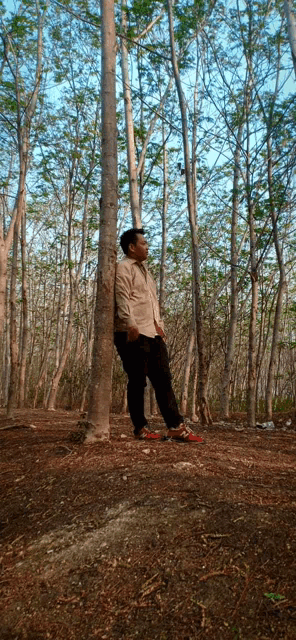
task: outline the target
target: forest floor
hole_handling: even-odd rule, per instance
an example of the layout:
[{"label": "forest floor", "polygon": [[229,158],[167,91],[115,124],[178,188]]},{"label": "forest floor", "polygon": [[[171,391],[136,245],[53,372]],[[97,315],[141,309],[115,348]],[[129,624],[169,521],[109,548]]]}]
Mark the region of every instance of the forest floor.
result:
[{"label": "forest floor", "polygon": [[[296,639],[296,414],[274,415],[275,431],[246,428],[245,416],[236,414],[227,423],[216,420],[210,428],[195,428],[205,439],[205,445],[181,444],[164,441],[148,443],[133,440],[129,418],[112,415],[110,443],[87,445],[72,441],[80,415],[74,412],[17,411],[15,421],[8,421],[0,410],[1,463],[0,640],[191,640],[200,639],[219,640]],[[153,419],[155,429],[164,429],[159,419]]]}]

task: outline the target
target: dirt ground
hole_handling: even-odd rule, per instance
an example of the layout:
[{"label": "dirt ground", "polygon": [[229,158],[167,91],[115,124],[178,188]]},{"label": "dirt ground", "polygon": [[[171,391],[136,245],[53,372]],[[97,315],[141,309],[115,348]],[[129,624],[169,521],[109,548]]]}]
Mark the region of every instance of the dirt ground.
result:
[{"label": "dirt ground", "polygon": [[[275,431],[247,428],[243,416],[234,415],[228,423],[215,421],[213,427],[196,429],[205,439],[204,445],[134,441],[129,418],[112,415],[110,444],[85,445],[72,440],[77,430],[78,413],[62,411],[50,413],[39,410],[17,412],[15,420],[8,423],[3,410],[0,414],[1,463],[0,640],[140,640],[191,640],[200,639],[219,640],[296,639],[296,423],[294,415],[275,416]],[[154,419],[154,429],[164,429],[159,419]]]}]

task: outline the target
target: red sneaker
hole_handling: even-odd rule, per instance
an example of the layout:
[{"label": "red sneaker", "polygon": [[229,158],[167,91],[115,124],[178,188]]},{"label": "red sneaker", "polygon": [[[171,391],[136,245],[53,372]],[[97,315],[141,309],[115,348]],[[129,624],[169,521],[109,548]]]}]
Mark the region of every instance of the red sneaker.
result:
[{"label": "red sneaker", "polygon": [[168,437],[179,442],[194,443],[205,443],[202,437],[195,435],[191,429],[185,423],[181,423],[176,429],[171,429],[167,432]]},{"label": "red sneaker", "polygon": [[142,440],[149,440],[154,439],[152,440],[157,440],[161,439],[161,435],[156,433],[151,432],[148,428],[144,427],[143,427],[139,433],[135,434],[135,438]]}]

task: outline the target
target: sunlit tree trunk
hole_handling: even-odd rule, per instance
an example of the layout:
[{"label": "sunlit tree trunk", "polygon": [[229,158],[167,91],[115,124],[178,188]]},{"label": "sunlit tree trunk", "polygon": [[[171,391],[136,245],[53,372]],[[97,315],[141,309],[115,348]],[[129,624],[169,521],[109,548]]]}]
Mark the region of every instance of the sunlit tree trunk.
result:
[{"label": "sunlit tree trunk", "polygon": [[116,43],[113,0],[101,0],[102,63],[102,190],[100,214],[100,226],[96,305],[94,323],[94,338],[88,412],[87,419],[89,429],[86,438],[86,443],[109,439],[110,428],[109,424],[112,384],[113,339],[114,323],[114,291],[116,256],[117,198],[117,138],[115,77],[116,63]]}]

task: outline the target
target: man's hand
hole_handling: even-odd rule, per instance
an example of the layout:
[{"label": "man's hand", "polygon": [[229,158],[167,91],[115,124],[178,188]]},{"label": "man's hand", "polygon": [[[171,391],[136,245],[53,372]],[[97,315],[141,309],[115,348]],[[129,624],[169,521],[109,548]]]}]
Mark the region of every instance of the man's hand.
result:
[{"label": "man's hand", "polygon": [[137,327],[130,327],[128,330],[128,341],[131,342],[135,341],[138,339],[139,335],[139,331]]},{"label": "man's hand", "polygon": [[166,335],[163,330],[157,323],[158,322],[154,321],[155,327],[158,335],[159,335],[163,338],[164,342],[166,339]]}]

